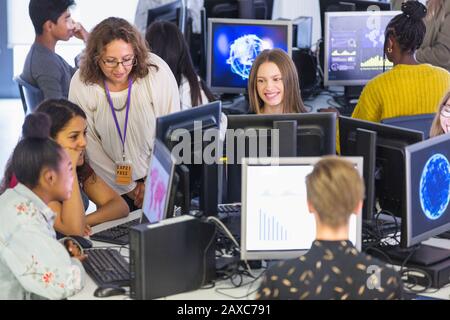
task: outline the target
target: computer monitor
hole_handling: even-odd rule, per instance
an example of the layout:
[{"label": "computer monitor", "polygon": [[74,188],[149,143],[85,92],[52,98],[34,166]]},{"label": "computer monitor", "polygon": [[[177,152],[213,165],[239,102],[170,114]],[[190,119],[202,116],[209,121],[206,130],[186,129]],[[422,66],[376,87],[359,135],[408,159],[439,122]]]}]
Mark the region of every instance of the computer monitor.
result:
[{"label": "computer monitor", "polygon": [[207,18],[228,18],[255,19],[270,20],[272,16],[273,0],[205,0],[204,5]]},{"label": "computer monitor", "polygon": [[178,112],[173,113],[157,118],[156,125],[156,137],[162,141],[170,150],[178,142],[177,137],[173,135],[174,131],[178,129],[185,129],[190,132],[194,132],[194,122],[200,125],[199,129],[205,130],[211,128],[219,128],[221,116],[221,101],[215,101],[213,102]]},{"label": "computer monitor", "polygon": [[321,23],[322,37],[324,36],[324,22],[325,12],[331,12],[354,11],[391,11],[391,6],[389,2],[385,3],[377,1],[353,0],[319,0],[319,6]]},{"label": "computer monitor", "polygon": [[401,12],[395,11],[363,11],[359,12],[329,12],[325,13],[325,31],[324,86],[337,85],[352,86],[363,85],[381,73],[392,68],[393,64],[384,57],[385,29],[390,20]]},{"label": "computer monitor", "polygon": [[[227,157],[227,202],[239,202],[241,198],[240,188],[241,184],[241,161],[243,157],[267,157],[273,156],[287,157],[332,155],[336,153],[335,144],[336,138],[336,113],[300,113],[298,114],[260,115],[228,115],[228,129],[233,131],[233,135],[227,135],[226,148],[225,152]],[[274,133],[273,129],[278,129],[279,145],[278,154],[275,154],[276,150],[272,150],[272,137]]]},{"label": "computer monitor", "polygon": [[168,209],[170,192],[171,188],[175,162],[175,158],[171,154],[167,147],[160,140],[155,140],[145,186],[145,190],[142,210],[149,223],[156,223],[166,218],[170,209],[169,207]]},{"label": "computer monitor", "polygon": [[257,20],[235,19],[208,19],[207,71],[207,81],[208,85],[214,92],[221,93],[245,93],[247,89],[248,80],[253,62],[259,53],[266,49],[279,48],[287,52],[291,57],[292,49],[292,21],[287,21]]},{"label": "computer monitor", "polygon": [[313,24],[312,17],[308,16],[301,16],[294,19],[293,22],[294,29],[293,31],[294,35],[293,46],[297,48],[304,49],[310,49],[312,45],[312,34]]},{"label": "computer monitor", "polygon": [[185,31],[187,21],[186,17],[187,15],[187,11],[185,6],[183,6],[183,0],[177,0],[148,10],[147,23],[147,28],[155,21],[167,21],[175,23],[179,28],[184,35]]},{"label": "computer monitor", "polygon": [[[241,221],[241,260],[274,260],[295,258],[305,253],[311,246],[316,237],[316,226],[314,216],[308,211],[306,193],[306,176],[312,172],[314,165],[320,158],[312,157],[308,158],[244,158],[242,174],[243,175]],[[361,214],[351,215],[349,233],[349,239],[359,251],[361,247],[361,231],[362,227]],[[358,171],[362,176],[362,158],[358,157],[343,158],[353,163]]]},{"label": "computer monitor", "polygon": [[405,221],[402,221],[402,246],[406,247],[410,247],[441,233],[450,230],[450,209],[449,205],[450,199],[450,135],[445,134],[410,146],[405,148],[406,184],[406,212]]},{"label": "computer monitor", "polygon": [[[423,134],[422,132],[341,116],[339,119],[339,131],[341,155],[346,156],[365,156],[364,161],[367,165],[365,174],[369,177],[365,180],[368,193],[369,202],[372,197],[378,200],[381,210],[387,211],[398,217],[402,217],[406,212],[405,167],[404,161],[405,157],[405,147],[423,140]],[[374,217],[374,208],[375,202],[374,200],[365,208],[363,218],[371,221]],[[375,135],[375,138],[370,138],[370,134]],[[375,191],[373,191],[373,185],[375,185]]]},{"label": "computer monitor", "polygon": [[[218,139],[218,129],[220,128],[221,110],[221,101],[216,101],[207,104],[186,110],[170,114],[162,117],[158,117],[156,121],[156,138],[162,141],[172,152],[176,160],[176,165],[185,165],[184,169],[189,171],[190,198],[199,197],[199,209],[206,215],[217,215],[219,175],[217,162],[209,164],[204,161],[204,153],[211,151],[213,156],[218,158],[222,151]],[[211,139],[204,139],[205,133],[212,132]],[[209,129],[217,129],[213,132]],[[215,150],[220,153],[216,154]],[[186,181],[181,183],[182,186]]]}]

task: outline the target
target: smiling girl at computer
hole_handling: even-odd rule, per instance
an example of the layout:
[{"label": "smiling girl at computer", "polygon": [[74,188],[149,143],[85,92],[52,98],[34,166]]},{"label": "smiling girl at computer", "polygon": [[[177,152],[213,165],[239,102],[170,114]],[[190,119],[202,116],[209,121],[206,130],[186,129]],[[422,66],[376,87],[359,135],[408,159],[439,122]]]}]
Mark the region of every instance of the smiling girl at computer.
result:
[{"label": "smiling girl at computer", "polygon": [[439,105],[439,107],[432,124],[430,131],[430,137],[435,137],[440,135],[445,134],[450,132],[450,90],[444,97]]},{"label": "smiling girl at computer", "polygon": [[1,214],[0,237],[0,300],[11,299],[28,299],[35,295],[49,299],[61,299],[72,295],[81,290],[83,283],[84,270],[79,261],[80,257],[71,259],[63,245],[56,241],[53,226],[55,214],[47,205],[53,201],[64,201],[70,198],[73,185],[72,162],[67,152],[58,144],[49,138],[50,120],[45,114],[38,113],[27,116],[23,128],[23,139],[19,142],[14,151],[10,162],[19,184],[13,189],[8,189],[0,197]]},{"label": "smiling girl at computer", "polygon": [[365,87],[351,117],[376,122],[389,118],[429,113],[434,113],[441,98],[450,86],[450,73],[444,69],[426,64],[420,64],[415,57],[415,53],[422,43],[424,38],[426,29],[423,20],[427,12],[427,8],[418,1],[409,1],[402,4],[403,13],[396,16],[387,25],[385,33],[385,52],[387,59],[395,65],[392,69],[372,79]]},{"label": "smiling girl at computer", "polygon": [[298,74],[295,66],[291,58],[281,49],[263,50],[257,57],[253,63],[248,82],[248,89],[250,105],[250,112],[258,114],[301,113],[306,112],[300,93]]},{"label": "smiling girl at computer", "polygon": [[155,132],[156,118],[180,110],[180,104],[177,85],[171,70],[163,60],[156,55],[148,52],[145,41],[137,29],[124,19],[118,18],[108,18],[99,23],[91,32],[79,69],[72,79],[68,99],[79,105],[86,112],[88,126],[87,131],[87,151],[92,167],[99,176],[126,200],[131,210],[141,207],[145,186],[144,181],[149,165]]},{"label": "smiling girl at computer", "polygon": [[[54,225],[56,230],[66,235],[82,235],[86,225],[93,226],[108,221],[125,217],[129,214],[129,209],[126,203],[112,188],[107,185],[101,177],[97,176],[87,162],[85,152],[87,144],[85,133],[87,125],[86,116],[83,110],[75,104],[63,99],[59,100],[46,100],[38,106],[37,111],[45,113],[49,115],[52,121],[51,130],[51,137],[63,147],[70,152],[73,150],[81,153],[74,168],[75,179],[74,184],[74,190],[71,197],[67,200],[63,202],[53,202],[48,205],[58,214]],[[96,210],[85,217],[85,212],[89,205],[89,200],[93,201],[96,206]]]}]

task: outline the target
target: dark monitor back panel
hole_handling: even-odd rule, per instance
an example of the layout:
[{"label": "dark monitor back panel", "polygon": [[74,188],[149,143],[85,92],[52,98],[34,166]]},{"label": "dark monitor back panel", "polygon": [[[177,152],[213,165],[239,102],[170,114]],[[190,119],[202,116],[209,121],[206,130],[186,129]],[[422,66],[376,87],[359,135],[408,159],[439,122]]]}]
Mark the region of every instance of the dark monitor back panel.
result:
[{"label": "dark monitor back panel", "polygon": [[[238,151],[240,135],[234,136],[234,150],[226,149],[230,146],[227,140],[225,144],[225,152],[228,158],[227,169],[227,198],[225,201],[230,203],[241,201],[241,159],[237,159],[238,154],[247,157],[272,156],[272,131],[277,121],[297,121],[297,145],[294,154],[297,156],[319,156],[335,154],[336,115],[333,113],[316,113],[314,114],[296,114],[274,115],[232,115],[228,116],[228,129],[234,130],[239,129],[243,129],[245,134],[245,129],[255,129],[258,139],[262,138],[266,144],[260,144],[259,140],[256,140],[256,149],[252,150],[249,143],[255,142],[255,138],[244,136],[244,143],[245,149],[242,155]],[[283,144],[283,137],[280,135],[280,144]],[[229,157],[231,151],[233,156]],[[253,154],[256,150],[257,154]]]},{"label": "dark monitor back panel", "polygon": [[356,155],[356,131],[358,128],[376,132],[376,154],[375,193],[380,205],[381,209],[388,211],[395,215],[400,217],[404,215],[406,211],[405,166],[404,168],[405,147],[423,140],[423,133],[380,124],[346,117],[339,117],[339,127],[341,154],[347,156]]},{"label": "dark monitor back panel", "polygon": [[336,117],[334,113],[312,113],[310,114],[293,114],[271,115],[232,115],[228,116],[228,129],[236,130],[237,129],[273,129],[276,121],[297,121],[297,156],[318,156],[330,154],[335,154],[335,139]]},{"label": "dark monitor back panel", "polygon": [[[205,0],[204,5],[206,13],[206,18],[235,18],[254,19],[269,20],[272,18],[273,4],[273,0]],[[254,12],[249,12],[250,10]]]}]

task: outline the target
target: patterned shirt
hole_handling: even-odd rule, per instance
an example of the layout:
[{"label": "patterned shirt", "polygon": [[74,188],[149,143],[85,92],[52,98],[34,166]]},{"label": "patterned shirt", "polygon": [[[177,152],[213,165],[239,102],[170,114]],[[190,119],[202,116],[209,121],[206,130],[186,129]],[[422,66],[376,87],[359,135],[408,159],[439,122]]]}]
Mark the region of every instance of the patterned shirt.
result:
[{"label": "patterned shirt", "polygon": [[398,273],[388,267],[382,262],[360,252],[348,241],[321,241],[315,240],[309,252],[296,259],[280,262],[268,270],[256,295],[256,299],[308,300],[347,300],[398,299],[402,298],[402,283]]},{"label": "patterned shirt", "polygon": [[22,184],[18,184],[14,189],[8,189],[0,198],[1,209],[0,216],[0,299],[30,299],[33,295],[49,299],[62,299],[74,294],[82,289],[84,278],[84,270],[79,260],[71,258],[62,244],[55,239],[55,233],[53,226],[55,215],[36,194]]}]

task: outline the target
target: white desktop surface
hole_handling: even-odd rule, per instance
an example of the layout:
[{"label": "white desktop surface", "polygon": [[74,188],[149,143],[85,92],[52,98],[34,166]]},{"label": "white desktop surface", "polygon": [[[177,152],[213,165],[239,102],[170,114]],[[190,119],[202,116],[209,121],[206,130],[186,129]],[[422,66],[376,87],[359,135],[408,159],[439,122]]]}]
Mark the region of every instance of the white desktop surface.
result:
[{"label": "white desktop surface", "polygon": [[[236,288],[233,286],[229,280],[219,281],[215,284],[214,288],[200,289],[195,291],[178,294],[162,298],[160,299],[167,300],[233,300],[233,298],[226,295],[241,297],[246,295],[258,288],[260,279],[259,279],[252,285]],[[120,295],[103,298],[98,298],[94,296],[94,292],[97,288],[96,284],[89,275],[86,275],[86,280],[84,288],[77,294],[68,298],[71,300],[130,300],[129,295]],[[128,217],[115,220],[103,223],[92,228],[93,234],[115,226],[141,217],[142,210],[137,210],[130,213]],[[120,253],[126,257],[129,255],[128,248],[127,246],[120,246],[112,244],[95,241],[93,241],[93,248],[110,247],[120,248]],[[253,280],[249,277],[244,277],[244,284]],[[256,269],[252,274],[259,275],[261,271]],[[247,299],[253,299],[255,294],[253,292]],[[225,291],[227,295],[221,294],[221,290]]]},{"label": "white desktop surface", "polygon": [[[190,292],[182,293],[162,298],[161,300],[250,300],[254,299],[255,291],[259,286],[261,278],[251,284],[236,288],[233,285],[229,280],[218,281],[213,288],[195,290]],[[121,295],[104,298],[97,298],[93,294],[97,287],[94,281],[87,274],[85,286],[79,293],[69,298],[71,300],[130,300],[129,295]],[[98,232],[106,229],[140,217],[141,215],[141,209],[131,213],[128,217],[104,223],[93,228],[93,233]],[[425,293],[420,293],[424,296],[450,300],[450,285],[438,290],[434,289],[430,289]],[[450,240],[433,238],[423,243],[430,245],[450,249]],[[93,241],[94,247],[121,247],[116,245]],[[120,251],[123,256],[128,256],[128,247],[122,246]],[[243,281],[244,284],[252,282],[252,278],[244,276]],[[260,275],[261,270],[253,270],[252,273],[256,276]]]}]

